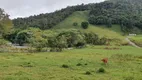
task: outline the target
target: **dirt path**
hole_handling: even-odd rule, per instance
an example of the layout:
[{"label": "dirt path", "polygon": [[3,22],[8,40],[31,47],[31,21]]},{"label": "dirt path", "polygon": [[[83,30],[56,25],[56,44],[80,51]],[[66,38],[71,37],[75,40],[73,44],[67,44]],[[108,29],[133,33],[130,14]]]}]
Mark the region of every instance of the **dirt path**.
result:
[{"label": "dirt path", "polygon": [[140,47],[136,45],[136,44],[131,41],[130,40],[127,36],[126,41],[130,42],[129,43],[129,44],[135,47],[140,48]]}]

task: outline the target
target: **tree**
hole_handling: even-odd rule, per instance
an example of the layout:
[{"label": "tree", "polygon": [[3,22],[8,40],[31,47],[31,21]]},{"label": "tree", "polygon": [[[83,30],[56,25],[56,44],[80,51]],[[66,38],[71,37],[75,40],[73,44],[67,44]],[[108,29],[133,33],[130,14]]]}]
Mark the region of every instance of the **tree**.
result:
[{"label": "tree", "polygon": [[81,25],[83,29],[87,29],[89,27],[89,23],[87,22],[82,22]]},{"label": "tree", "polygon": [[36,49],[36,51],[41,52],[43,48],[47,47],[48,42],[46,41],[48,40],[42,39],[38,40],[34,40],[30,39],[31,41],[30,40],[31,47],[37,48]]},{"label": "tree", "polygon": [[108,18],[106,24],[108,28],[112,27],[112,23],[111,19]]},{"label": "tree", "polygon": [[48,40],[48,47],[52,48],[51,49],[51,51],[55,51],[60,52],[62,51],[62,49],[67,47],[67,42],[65,37],[63,36],[59,36],[57,37],[53,37]]},{"label": "tree", "polygon": [[85,39],[88,44],[92,44],[95,45],[99,44],[98,41],[99,43],[99,38],[97,34],[91,33],[85,33],[84,36],[85,34]]},{"label": "tree", "polygon": [[12,26],[12,22],[9,18],[9,15],[5,13],[5,11],[4,10],[0,8],[0,36],[3,36],[8,33],[11,29],[13,25]]},{"label": "tree", "polygon": [[80,31],[76,30],[72,30],[68,31],[65,31],[60,33],[58,36],[64,36],[66,39],[67,43],[67,47],[79,47],[84,44],[85,44],[84,36]]},{"label": "tree", "polygon": [[18,33],[17,34],[15,38],[15,43],[20,44],[18,45],[22,46],[26,43],[28,43],[31,36],[31,34],[25,31],[21,31]]},{"label": "tree", "polygon": [[74,21],[73,26],[78,26],[78,24],[79,23],[75,22]]}]

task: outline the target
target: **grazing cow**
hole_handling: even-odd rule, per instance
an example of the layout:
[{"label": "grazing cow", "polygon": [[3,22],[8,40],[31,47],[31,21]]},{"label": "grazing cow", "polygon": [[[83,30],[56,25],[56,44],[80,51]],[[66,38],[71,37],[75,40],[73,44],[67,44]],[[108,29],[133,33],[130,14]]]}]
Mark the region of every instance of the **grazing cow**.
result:
[{"label": "grazing cow", "polygon": [[108,58],[105,58],[100,61],[103,61],[104,64],[107,64],[108,62]]}]

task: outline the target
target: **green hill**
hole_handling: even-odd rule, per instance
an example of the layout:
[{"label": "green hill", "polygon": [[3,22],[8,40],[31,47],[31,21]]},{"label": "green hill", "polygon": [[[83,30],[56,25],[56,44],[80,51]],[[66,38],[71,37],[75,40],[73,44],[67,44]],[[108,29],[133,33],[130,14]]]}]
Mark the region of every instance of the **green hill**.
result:
[{"label": "green hill", "polygon": [[[89,11],[77,11],[75,12],[63,21],[56,25],[53,29],[58,29],[65,28],[63,29],[76,28],[80,28],[81,24],[81,22],[85,21],[89,21],[88,20]],[[78,26],[73,26],[73,23],[76,22],[78,23]]]},{"label": "green hill", "polygon": [[[93,32],[101,36],[108,37],[106,38],[113,39],[123,39],[125,38],[121,35],[122,33],[120,27],[121,26],[113,25],[112,28],[107,28],[104,26],[98,26],[92,25],[90,24],[88,29],[85,29],[85,30],[81,28],[81,22],[89,20],[88,19],[88,17],[89,11],[77,11],[75,12],[63,21],[61,22],[53,28],[53,30],[56,29],[79,29],[85,32]],[[78,26],[73,26],[73,23],[76,22],[78,23]]]},{"label": "green hill", "polygon": [[[55,27],[56,26],[61,26],[57,28],[59,28],[65,26],[64,28],[69,28],[72,23],[77,22],[79,23],[83,21],[88,21],[90,24],[95,25],[104,25],[108,27],[110,27],[114,25],[119,25],[121,26],[121,30],[127,34],[130,33],[135,33],[140,34],[142,31],[142,14],[142,7],[141,0],[105,0],[104,2],[96,3],[85,4],[73,6],[70,6],[66,8],[50,13],[43,14],[31,16],[26,18],[22,18],[14,19],[13,22],[15,28],[21,28],[30,27],[39,28],[43,30],[47,29],[51,29]],[[113,28],[110,30],[114,30],[118,32],[118,30]],[[85,11],[83,12],[77,12],[79,11]],[[72,17],[73,18],[68,18],[68,17]],[[71,22],[69,23],[68,23],[69,20]],[[67,23],[66,20],[67,20],[68,20]],[[64,24],[61,23],[64,22]],[[76,15],[77,14],[79,15]]]}]

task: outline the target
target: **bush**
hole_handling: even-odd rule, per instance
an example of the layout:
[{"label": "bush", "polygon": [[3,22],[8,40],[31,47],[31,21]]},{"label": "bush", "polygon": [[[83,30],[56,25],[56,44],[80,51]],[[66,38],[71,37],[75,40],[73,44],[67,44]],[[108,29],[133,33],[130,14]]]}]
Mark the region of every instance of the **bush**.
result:
[{"label": "bush", "polygon": [[80,48],[81,48],[86,44],[84,42],[80,42],[76,44],[75,47]]},{"label": "bush", "polygon": [[99,68],[98,72],[101,73],[105,73],[106,72],[104,68]]},{"label": "bush", "polygon": [[67,46],[67,42],[65,37],[63,36],[56,36],[58,37],[50,38],[48,41],[48,47],[50,47],[50,48],[55,50],[57,52],[61,52],[63,48],[66,48]]},{"label": "bush", "polygon": [[86,62],[84,65],[88,65]]},{"label": "bush", "polygon": [[61,48],[76,47],[83,47],[85,44],[84,36],[83,33],[79,32],[81,31],[75,30],[77,31],[73,30],[75,31],[65,31],[60,33],[55,37],[52,39],[50,37],[49,41],[48,39],[49,47],[57,48]]},{"label": "bush", "polygon": [[89,23],[87,22],[82,22],[81,25],[83,29],[87,29],[89,25]]},{"label": "bush", "polygon": [[73,26],[78,26],[78,24],[79,23],[75,22],[74,21]]},{"label": "bush", "polygon": [[91,75],[91,72],[88,71],[87,70],[85,74],[87,75]]},{"label": "bush", "polygon": [[7,45],[8,42],[6,40],[2,39],[0,39],[0,46],[3,45]]},{"label": "bush", "polygon": [[64,65],[63,63],[62,68],[69,68],[69,66],[65,64]]},{"label": "bush", "polygon": [[47,42],[47,41],[43,39],[39,40],[32,40],[30,41],[31,47],[34,47],[35,48],[37,52],[41,52],[43,48],[45,48],[47,45],[46,46]]},{"label": "bush", "polygon": [[75,66],[83,66],[81,65],[83,64],[79,63]]},{"label": "bush", "polygon": [[107,42],[107,38],[104,37],[100,39],[99,44],[100,45],[105,45]]},{"label": "bush", "polygon": [[85,34],[85,39],[88,44],[98,45],[99,43],[99,36],[97,34],[91,33],[85,33],[84,36]]},{"label": "bush", "polygon": [[30,42],[28,41],[31,36],[31,34],[26,31],[22,31],[18,33],[17,34],[15,38],[15,42],[19,44],[21,46],[25,45],[23,44]]}]

